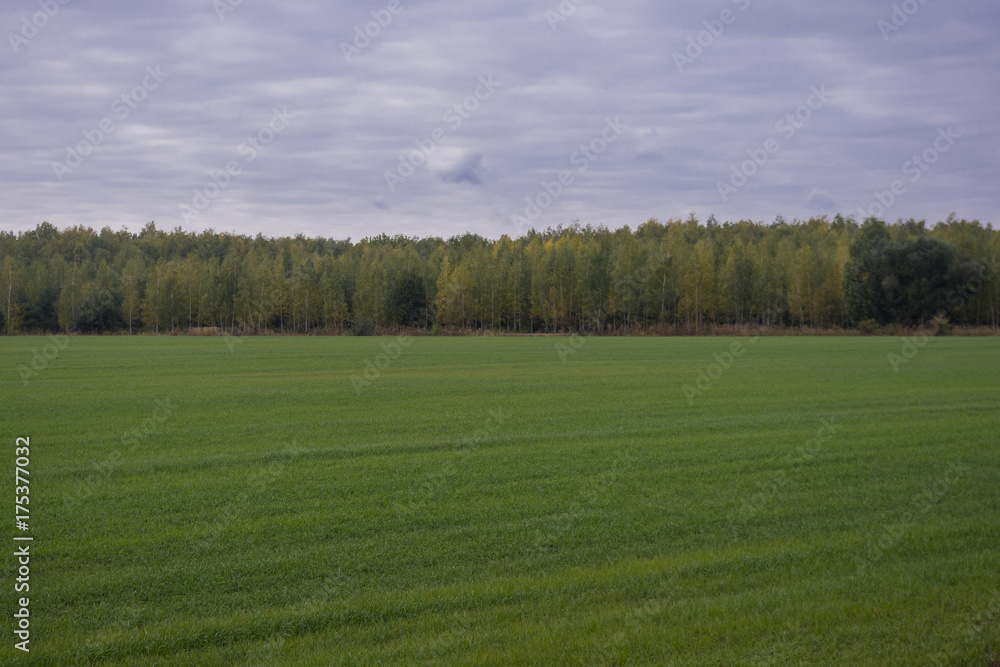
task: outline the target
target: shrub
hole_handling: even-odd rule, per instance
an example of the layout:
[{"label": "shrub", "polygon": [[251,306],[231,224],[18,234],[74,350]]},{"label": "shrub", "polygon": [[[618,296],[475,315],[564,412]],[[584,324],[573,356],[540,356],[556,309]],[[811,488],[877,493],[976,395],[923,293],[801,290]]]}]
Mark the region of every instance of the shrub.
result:
[{"label": "shrub", "polygon": [[951,334],[951,324],[946,317],[938,316],[931,320],[930,324],[932,328],[934,336],[946,336]]},{"label": "shrub", "polygon": [[881,330],[881,326],[875,319],[866,319],[858,322],[857,327],[861,332],[868,334],[873,334],[877,333]]},{"label": "shrub", "polygon": [[358,336],[369,336],[374,333],[376,325],[375,321],[371,317],[360,315],[355,315],[351,321],[350,327],[353,335]]}]

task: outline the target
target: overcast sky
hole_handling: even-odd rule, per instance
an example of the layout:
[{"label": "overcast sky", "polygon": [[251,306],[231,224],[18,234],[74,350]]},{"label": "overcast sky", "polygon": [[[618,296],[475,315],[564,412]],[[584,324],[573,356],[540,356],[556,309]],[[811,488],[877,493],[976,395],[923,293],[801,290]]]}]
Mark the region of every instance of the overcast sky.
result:
[{"label": "overcast sky", "polygon": [[315,1],[201,0],[155,3],[103,0],[6,0],[1,7],[0,229],[25,230],[40,223],[138,229],[151,220],[159,227],[358,239],[380,233],[445,237],[469,231],[491,237],[571,223],[634,227],[651,217],[769,221],[836,214],[941,220],[954,210],[961,217],[996,223],[1000,173],[1000,4],[941,0],[806,2],[786,0],[646,1],[565,0],[464,3],[427,0]]}]

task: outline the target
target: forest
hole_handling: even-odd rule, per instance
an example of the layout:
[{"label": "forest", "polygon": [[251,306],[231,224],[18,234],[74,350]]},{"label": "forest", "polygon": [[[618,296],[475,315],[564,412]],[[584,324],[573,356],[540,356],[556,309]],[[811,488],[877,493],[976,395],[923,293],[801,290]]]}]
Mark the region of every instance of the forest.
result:
[{"label": "forest", "polygon": [[891,224],[872,218],[860,222],[839,216],[788,222],[779,217],[772,223],[699,221],[693,216],[661,222],[651,219],[633,230],[573,225],[491,240],[471,233],[446,239],[380,235],[355,242],[322,238],[248,236],[228,233],[163,231],[150,221],[139,233],[77,226],[61,230],[46,222],[24,232],[0,231],[0,330],[7,334],[58,332],[95,333],[227,333],[371,334],[416,329],[447,333],[697,334],[750,325],[806,330],[880,329],[887,326],[920,326],[936,318],[961,326],[1000,330],[1000,230],[953,215],[933,225],[912,219]]}]

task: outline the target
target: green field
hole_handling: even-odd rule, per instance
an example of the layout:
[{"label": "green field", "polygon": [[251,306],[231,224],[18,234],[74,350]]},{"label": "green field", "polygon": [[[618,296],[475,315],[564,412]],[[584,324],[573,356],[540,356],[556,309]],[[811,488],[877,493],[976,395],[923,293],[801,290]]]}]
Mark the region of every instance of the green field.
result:
[{"label": "green field", "polygon": [[[14,495],[15,438],[30,435],[30,655],[14,649],[14,516],[3,560],[4,664],[213,665],[352,664],[992,665],[1000,656],[1000,338],[934,338],[894,370],[886,355],[901,352],[901,339],[876,337],[682,338],[426,337],[393,350],[394,338],[69,337],[60,350],[46,337],[0,338],[4,494]],[[725,355],[735,342],[743,346],[731,365]]]}]

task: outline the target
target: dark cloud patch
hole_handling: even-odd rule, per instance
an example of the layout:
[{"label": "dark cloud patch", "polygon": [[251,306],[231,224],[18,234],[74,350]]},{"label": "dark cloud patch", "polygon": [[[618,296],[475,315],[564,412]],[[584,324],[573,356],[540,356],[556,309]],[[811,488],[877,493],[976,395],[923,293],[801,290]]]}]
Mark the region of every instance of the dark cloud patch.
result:
[{"label": "dark cloud patch", "polygon": [[836,207],[836,202],[827,191],[817,188],[813,188],[808,194],[806,198],[806,207],[814,211],[821,213],[831,213],[835,211]]},{"label": "dark cloud patch", "polygon": [[471,153],[462,158],[451,168],[441,173],[442,180],[446,182],[455,184],[466,183],[472,185],[482,185],[483,154],[479,153]]}]

